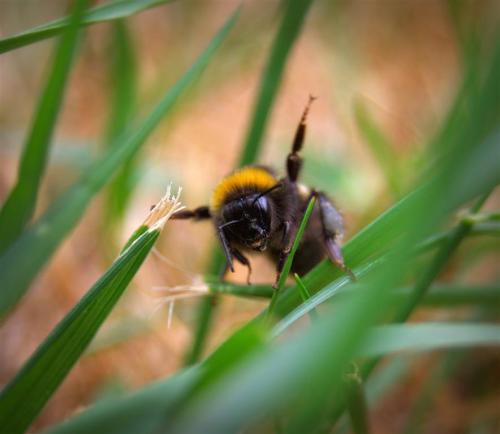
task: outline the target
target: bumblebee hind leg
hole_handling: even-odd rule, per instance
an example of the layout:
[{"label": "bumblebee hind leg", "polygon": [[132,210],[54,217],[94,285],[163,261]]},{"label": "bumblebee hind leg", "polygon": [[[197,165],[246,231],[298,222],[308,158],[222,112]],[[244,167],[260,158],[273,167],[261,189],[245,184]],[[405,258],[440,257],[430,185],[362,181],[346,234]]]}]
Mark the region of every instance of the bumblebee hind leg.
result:
[{"label": "bumblebee hind leg", "polygon": [[350,276],[351,280],[356,281],[356,278],[354,274],[346,265],[341,251],[340,242],[344,233],[343,220],[341,215],[323,192],[313,192],[313,195],[317,197],[320,213],[321,223],[323,231],[323,242],[328,256],[331,262]]}]

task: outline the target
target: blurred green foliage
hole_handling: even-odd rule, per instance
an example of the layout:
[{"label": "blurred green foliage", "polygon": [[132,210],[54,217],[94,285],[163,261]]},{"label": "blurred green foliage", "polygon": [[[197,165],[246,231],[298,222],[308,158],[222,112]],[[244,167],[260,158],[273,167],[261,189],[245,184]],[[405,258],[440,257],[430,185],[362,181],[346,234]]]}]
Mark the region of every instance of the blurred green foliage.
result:
[{"label": "blurred green foliage", "polygon": [[[500,86],[500,40],[497,32],[488,33],[462,23],[461,2],[449,2],[464,66],[455,98],[438,130],[422,147],[420,162],[414,164],[406,156],[399,158],[392,143],[364,105],[358,101],[352,111],[360,136],[386,180],[386,192],[395,202],[351,238],[343,248],[345,259],[358,278],[354,283],[326,260],[292,286],[285,287],[286,272],[281,276],[279,293],[267,285],[244,286],[207,280],[209,295],[202,301],[193,342],[186,359],[190,366],[135,392],[105,399],[49,431],[53,433],[207,433],[272,432],[271,425],[286,433],[342,432],[347,422],[337,423],[348,405],[356,433],[370,432],[367,413],[409,370],[409,364],[397,359],[375,371],[378,361],[392,353],[404,351],[421,353],[442,349],[463,349],[458,358],[450,352],[427,377],[406,426],[407,433],[419,431],[421,415],[429,409],[423,403],[442,382],[448,381],[473,348],[499,346],[500,327],[477,316],[461,322],[406,324],[406,320],[419,307],[432,305],[448,311],[462,304],[497,307],[500,299],[498,281],[479,285],[461,281],[459,268],[447,286],[437,280],[459,247],[473,235],[498,237],[498,210],[482,213],[482,208],[500,181]],[[21,159],[19,177],[0,213],[0,274],[2,278],[0,313],[5,321],[9,312],[30,288],[36,276],[73,229],[101,189],[108,183],[105,223],[112,227],[120,223],[128,210],[141,147],[150,134],[210,62],[216,62],[216,50],[239,23],[237,10],[224,24],[208,46],[142,122],[137,122],[138,85],[136,76],[139,60],[131,43],[126,17],[164,2],[129,0],[107,4],[85,11],[85,1],[78,1],[71,16],[0,41],[0,53],[62,33]],[[0,394],[0,432],[12,434],[25,432],[81,356],[140,267],[160,233],[143,228],[135,234],[115,262],[42,343]],[[105,135],[105,154],[90,166],[77,182],[30,225],[39,187],[44,175],[53,131],[77,46],[77,34],[83,26],[113,19],[111,77],[115,77],[110,94],[111,113]],[[275,99],[284,80],[288,58],[313,1],[282,1],[279,19],[237,165],[256,162]],[[208,357],[203,359],[206,338],[211,331],[213,302],[220,293],[272,299],[269,308],[231,334]],[[330,162],[331,156],[311,153],[309,175],[311,182],[327,190],[348,177],[341,165]],[[352,361],[360,365],[360,377],[355,386],[345,378]],[[314,309],[314,321],[294,334],[288,331]],[[496,253],[498,243],[484,246],[484,258]],[[209,275],[215,274],[221,259],[215,253]],[[469,213],[454,221],[463,208]],[[266,321],[271,312],[277,323]]]}]

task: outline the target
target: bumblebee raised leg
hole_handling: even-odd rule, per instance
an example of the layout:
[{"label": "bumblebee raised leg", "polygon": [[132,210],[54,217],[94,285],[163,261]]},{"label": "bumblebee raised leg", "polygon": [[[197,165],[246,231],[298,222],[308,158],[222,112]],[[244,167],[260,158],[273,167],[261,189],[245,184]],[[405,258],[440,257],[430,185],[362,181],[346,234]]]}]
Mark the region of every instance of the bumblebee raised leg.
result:
[{"label": "bumblebee raised leg", "polygon": [[311,95],[307,104],[305,108],[296,131],[292,147],[292,150],[290,154],[288,154],[287,161],[287,175],[290,181],[294,183],[297,181],[298,177],[302,164],[302,159],[299,154],[299,153],[302,148],[304,140],[306,129],[306,121],[309,110],[312,103],[316,98]]},{"label": "bumblebee raised leg", "polygon": [[[287,175],[287,179],[293,184],[295,184],[298,178],[302,164],[302,159],[299,153],[301,151],[305,137],[307,116],[312,102],[317,98],[310,96],[307,104],[304,110],[295,134],[292,146],[292,151],[288,154],[286,163]],[[282,241],[282,247],[279,253],[277,268],[277,277],[274,286],[276,288],[284,265],[291,250],[292,246],[298,227],[296,221],[293,225],[291,221],[284,221],[282,225],[283,236]]]}]

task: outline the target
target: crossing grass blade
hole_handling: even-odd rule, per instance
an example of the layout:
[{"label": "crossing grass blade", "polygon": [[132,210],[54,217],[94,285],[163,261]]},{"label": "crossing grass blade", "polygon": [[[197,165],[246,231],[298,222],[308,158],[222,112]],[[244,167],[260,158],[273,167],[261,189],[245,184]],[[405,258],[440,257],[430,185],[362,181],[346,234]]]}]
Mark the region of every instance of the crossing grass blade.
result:
[{"label": "crossing grass blade", "polygon": [[312,197],[309,202],[304,214],[301,222],[294,239],[293,244],[279,277],[276,288],[273,294],[267,310],[267,314],[268,319],[271,319],[274,312],[274,308],[281,292],[284,288],[286,280],[290,273],[294,256],[299,246],[302,237],[307,226],[307,224],[314,208],[316,198]]},{"label": "crossing grass blade", "polygon": [[0,255],[4,252],[20,235],[31,218],[35,209],[40,184],[44,174],[49,154],[52,136],[62,104],[66,85],[77,46],[78,32],[84,11],[88,0],[78,0],[75,4],[72,14],[68,21],[67,29],[62,35],[54,53],[50,72],[39,100],[33,119],[31,128],[25,142],[19,165],[16,183],[7,198],[0,211]]},{"label": "crossing grass blade", "polygon": [[175,85],[167,93],[138,129],[129,136],[120,138],[121,146],[112,146],[109,152],[89,169],[79,181],[57,200],[41,218],[19,238],[17,242],[0,257],[0,268],[3,290],[0,296],[0,317],[4,316],[26,292],[31,282],[49,259],[60,243],[75,226],[85,211],[88,204],[96,194],[111,178],[118,169],[135,155],[149,135],[173,106],[188,86],[197,79],[233,26],[240,12],[236,11],[221,28],[204,51]]},{"label": "crossing grass blade", "polygon": [[[84,15],[80,24],[86,26],[98,23],[116,20],[130,16],[147,9],[166,3],[171,0],[119,0],[107,3],[88,10]],[[69,27],[70,20],[67,16],[43,25],[27,30],[23,32],[0,40],[0,54],[9,51],[52,37],[57,35]]]},{"label": "crossing grass blade", "polygon": [[180,208],[178,198],[170,197],[170,187],[167,194],[150,213],[144,226],[145,230],[138,236],[134,233],[128,243],[128,247],[121,253],[113,264],[57,326],[2,391],[0,395],[0,424],[3,432],[13,434],[22,433],[27,429],[84,351],[132,279],[156,241],[165,222],[171,214]]}]

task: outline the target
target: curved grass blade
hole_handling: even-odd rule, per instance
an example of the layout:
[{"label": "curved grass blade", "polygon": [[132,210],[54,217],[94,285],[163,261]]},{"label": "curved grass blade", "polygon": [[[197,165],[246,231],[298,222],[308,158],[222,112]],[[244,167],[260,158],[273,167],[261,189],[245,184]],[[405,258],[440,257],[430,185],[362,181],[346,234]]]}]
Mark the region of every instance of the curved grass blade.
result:
[{"label": "curved grass blade", "polygon": [[143,226],[147,229],[138,237],[134,233],[128,247],[121,253],[113,264],[55,328],[25,364],[15,377],[0,393],[0,424],[2,431],[11,434],[22,433],[27,429],[84,351],[132,279],[156,241],[164,224],[173,213],[181,208],[177,198],[171,197],[169,187],[167,194],[151,212]]},{"label": "curved grass blade", "polygon": [[77,46],[78,32],[84,11],[88,0],[78,0],[75,5],[66,30],[62,36],[54,53],[51,69],[39,100],[30,131],[25,143],[20,161],[16,183],[2,207],[0,211],[0,255],[4,252],[20,235],[31,218],[35,209],[40,183],[44,174],[49,152],[52,135],[63,100],[64,92]]},{"label": "curved grass blade", "polygon": [[[121,0],[108,3],[88,10],[84,15],[80,25],[89,25],[108,21],[112,21],[132,15],[144,10],[166,3],[171,0]],[[24,46],[55,36],[69,27],[70,18],[65,17],[0,40],[0,54]]]},{"label": "curved grass blade", "polygon": [[[238,164],[239,167],[254,163],[257,159],[269,114],[280,85],[290,51],[299,33],[312,1],[308,0],[297,1],[287,0],[284,4],[285,11],[278,32],[275,37],[267,63],[261,79],[259,92],[257,96],[252,118],[240,156]],[[196,328],[193,343],[185,357],[185,364],[190,365],[199,360],[203,351],[213,315],[213,309],[216,304],[216,296],[211,296],[201,300],[198,311]],[[223,267],[225,259],[218,247],[213,254],[208,272],[212,275],[218,275]]]},{"label": "curved grass blade", "polygon": [[3,289],[0,295],[0,318],[6,314],[26,292],[31,282],[49,259],[60,243],[79,221],[89,203],[95,195],[111,178],[114,173],[139,150],[142,144],[189,85],[197,79],[234,24],[238,15],[237,10],[227,21],[211,41],[207,48],[185,74],[169,91],[136,131],[129,138],[122,138],[123,142],[121,146],[114,146],[102,159],[92,166],[80,180],[56,201],[36,223],[19,238],[15,244],[0,257],[0,271]]}]

